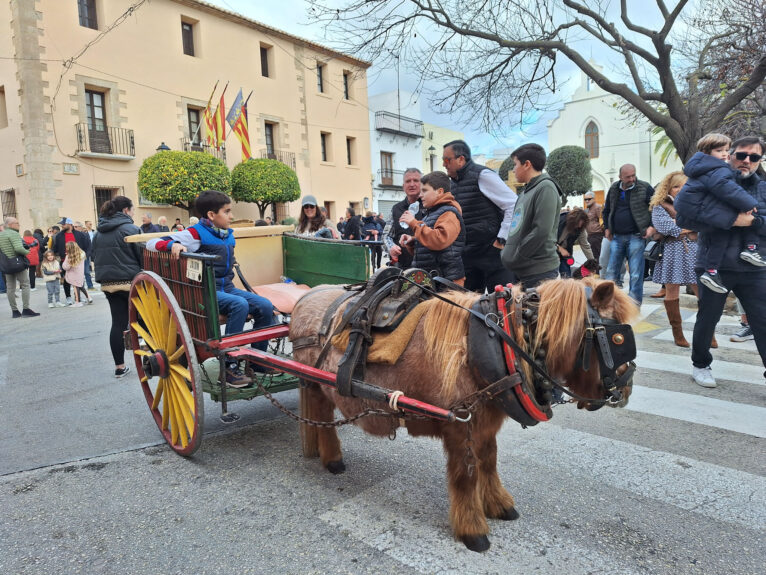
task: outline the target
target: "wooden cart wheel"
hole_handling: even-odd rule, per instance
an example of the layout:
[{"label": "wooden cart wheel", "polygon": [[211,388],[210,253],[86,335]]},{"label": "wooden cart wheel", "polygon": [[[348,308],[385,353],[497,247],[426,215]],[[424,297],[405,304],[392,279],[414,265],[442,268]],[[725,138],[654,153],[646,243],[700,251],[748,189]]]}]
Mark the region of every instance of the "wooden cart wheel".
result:
[{"label": "wooden cart wheel", "polygon": [[131,345],[134,355],[136,368],[146,400],[157,425],[169,446],[180,455],[189,456],[197,450],[201,442],[203,427],[204,405],[197,354],[186,322],[174,296],[165,281],[154,272],[142,271],[134,279],[131,288],[129,302],[129,321]]}]

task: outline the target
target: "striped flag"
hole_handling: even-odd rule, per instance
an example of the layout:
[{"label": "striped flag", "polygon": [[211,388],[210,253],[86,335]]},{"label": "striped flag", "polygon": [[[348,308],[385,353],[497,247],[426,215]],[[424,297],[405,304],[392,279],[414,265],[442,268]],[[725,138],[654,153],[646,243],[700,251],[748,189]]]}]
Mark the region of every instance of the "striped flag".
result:
[{"label": "striped flag", "polygon": [[231,126],[232,131],[236,134],[240,141],[242,146],[242,162],[251,158],[251,153],[248,129],[246,103],[243,102],[242,94],[242,90],[240,89],[226,119],[227,123]]},{"label": "striped flag", "polygon": [[219,149],[225,143],[225,110],[224,97],[225,92],[221,94],[220,101],[215,113],[214,121],[216,134],[216,148]]},{"label": "striped flag", "polygon": [[205,137],[206,141],[209,146],[214,146],[216,141],[215,134],[216,134],[212,111],[212,99],[218,84],[217,81],[209,98],[207,106],[204,111],[204,119],[206,127],[206,132]]}]

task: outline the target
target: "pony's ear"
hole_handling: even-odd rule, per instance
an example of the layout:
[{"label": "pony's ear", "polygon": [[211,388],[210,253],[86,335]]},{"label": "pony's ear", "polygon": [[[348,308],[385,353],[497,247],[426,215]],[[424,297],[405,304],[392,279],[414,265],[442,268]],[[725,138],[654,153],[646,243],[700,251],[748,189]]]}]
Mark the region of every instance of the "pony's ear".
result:
[{"label": "pony's ear", "polygon": [[591,305],[597,309],[603,309],[611,303],[614,297],[615,284],[611,281],[601,281],[594,289],[591,298]]}]

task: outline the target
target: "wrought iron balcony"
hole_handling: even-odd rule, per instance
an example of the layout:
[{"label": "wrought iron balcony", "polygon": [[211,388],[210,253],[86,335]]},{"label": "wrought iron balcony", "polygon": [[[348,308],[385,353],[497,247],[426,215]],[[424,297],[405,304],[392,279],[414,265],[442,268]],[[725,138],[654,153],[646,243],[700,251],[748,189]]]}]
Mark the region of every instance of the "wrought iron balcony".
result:
[{"label": "wrought iron balcony", "polygon": [[377,173],[377,177],[376,184],[378,187],[403,189],[403,182],[404,170],[379,169]]},{"label": "wrought iron balcony", "polygon": [[181,147],[183,151],[196,151],[209,154],[225,162],[226,160],[226,151],[223,145],[219,150],[203,141],[193,141],[185,137],[181,141]]},{"label": "wrought iron balcony", "polygon": [[296,169],[295,153],[287,151],[262,149],[259,156],[263,159],[275,159],[294,170]]},{"label": "wrought iron balcony", "polygon": [[422,138],[424,135],[423,122],[415,119],[409,118],[385,111],[378,111],[375,116],[376,124],[376,130],[401,135],[414,138]]},{"label": "wrought iron balcony", "polygon": [[121,159],[130,159],[135,158],[135,146],[133,130],[115,127],[104,127],[104,129],[96,129],[91,127],[86,123],[77,123],[76,127],[77,139],[77,153],[82,156],[93,155],[103,156],[108,155]]}]

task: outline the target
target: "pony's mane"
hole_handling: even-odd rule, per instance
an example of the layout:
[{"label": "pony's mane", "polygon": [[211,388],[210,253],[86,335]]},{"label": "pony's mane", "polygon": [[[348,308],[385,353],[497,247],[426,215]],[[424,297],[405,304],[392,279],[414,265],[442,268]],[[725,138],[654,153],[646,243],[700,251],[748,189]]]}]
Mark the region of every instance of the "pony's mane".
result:
[{"label": "pony's mane", "polygon": [[[445,398],[455,398],[457,378],[460,370],[467,362],[468,313],[460,308],[437,299],[432,299],[420,305],[429,305],[429,309],[425,316],[423,327],[424,333],[426,357],[438,366],[442,366],[442,375],[441,388]],[[469,308],[480,298],[479,293],[450,291],[443,294],[447,298],[461,306]]]},{"label": "pony's mane", "polygon": [[[580,346],[584,333],[583,327],[587,316],[587,310],[584,290],[586,286],[594,288],[605,280],[588,278],[584,280],[564,279],[545,282],[537,288],[540,298],[537,323],[534,340],[532,346],[534,351],[541,347],[546,350],[546,363],[550,373],[559,374],[570,369]],[[621,290],[615,289],[608,309],[598,309],[602,316],[612,318],[622,323],[631,323],[638,312],[630,297]]]}]

